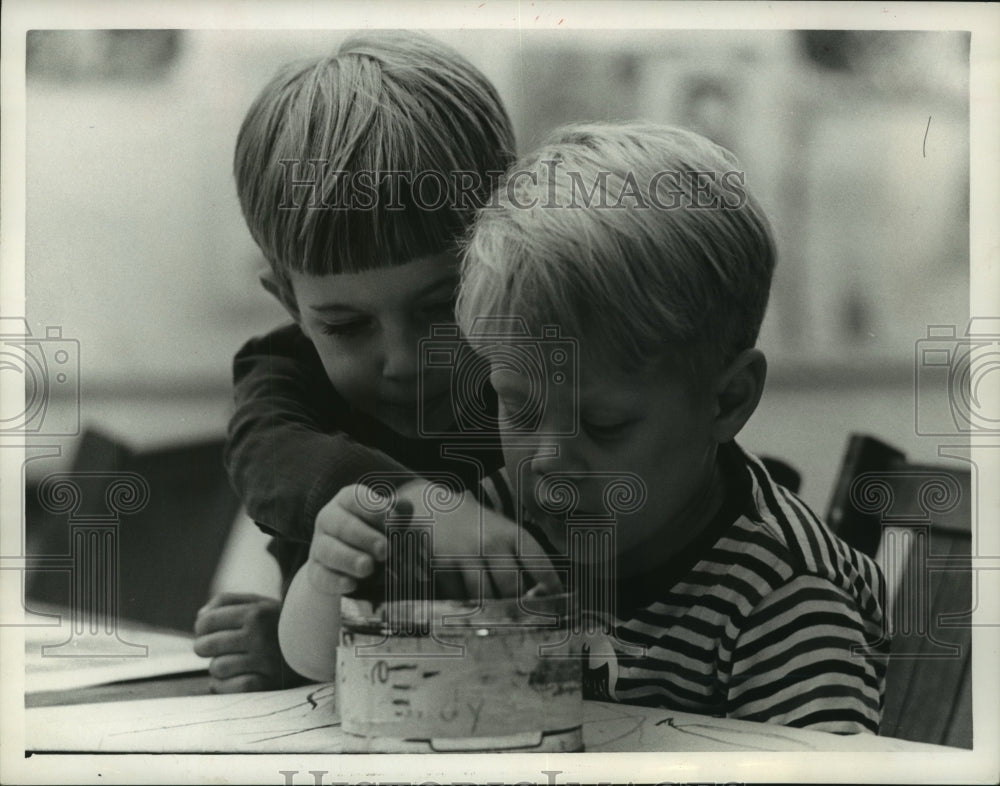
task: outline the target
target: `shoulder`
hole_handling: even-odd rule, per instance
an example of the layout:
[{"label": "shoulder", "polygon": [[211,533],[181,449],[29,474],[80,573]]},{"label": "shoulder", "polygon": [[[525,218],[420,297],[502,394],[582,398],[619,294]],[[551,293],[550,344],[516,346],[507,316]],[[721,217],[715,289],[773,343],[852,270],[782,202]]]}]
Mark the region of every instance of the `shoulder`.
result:
[{"label": "shoulder", "polygon": [[826,578],[814,575],[795,575],[762,597],[749,616],[740,635],[740,647],[759,647],[765,644],[787,650],[795,646],[798,638],[822,635],[846,645],[849,651],[850,646],[864,643],[871,632],[878,636],[879,628],[873,628],[865,618],[854,595]]},{"label": "shoulder", "polygon": [[751,518],[758,527],[777,543],[776,552],[783,555],[794,576],[811,577],[834,586],[861,609],[864,615],[881,619],[880,599],[884,592],[884,578],[873,560],[850,546],[834,534],[820,517],[794,493],[775,482],[759,459],[741,450],[750,484],[749,491],[752,501]]},{"label": "shoulder", "polygon": [[727,696],[727,716],[844,733],[877,732],[884,698],[885,672],[885,652],[879,650],[876,640],[881,638],[879,629],[868,624],[847,593],[821,577],[798,575],[764,599],[749,618],[733,649]]}]

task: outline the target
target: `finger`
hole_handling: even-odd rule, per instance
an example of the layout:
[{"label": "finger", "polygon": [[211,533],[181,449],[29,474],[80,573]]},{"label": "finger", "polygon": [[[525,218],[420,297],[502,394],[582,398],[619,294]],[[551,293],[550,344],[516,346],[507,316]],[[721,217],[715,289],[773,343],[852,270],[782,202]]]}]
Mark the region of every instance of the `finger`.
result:
[{"label": "finger", "polygon": [[278,687],[278,679],[270,678],[263,675],[252,673],[250,674],[243,674],[227,679],[212,679],[210,683],[210,692],[218,694],[227,694],[271,690]]},{"label": "finger", "polygon": [[316,563],[326,569],[338,573],[357,579],[362,579],[372,574],[375,569],[376,563],[374,557],[364,551],[335,538],[330,536],[317,533],[311,544],[309,557],[311,561]]},{"label": "finger", "polygon": [[438,569],[433,572],[434,592],[434,599],[439,600],[467,600],[467,595],[466,585],[462,571],[450,569]]},{"label": "finger", "polygon": [[387,522],[391,521],[395,523],[408,523],[413,516],[414,512],[413,504],[409,500],[403,499],[399,499],[386,517]]},{"label": "finger", "polygon": [[214,679],[225,680],[245,674],[258,674],[264,677],[274,679],[280,672],[280,659],[275,655],[259,654],[229,654],[213,658],[209,666],[209,673]]},{"label": "finger", "polygon": [[545,597],[545,596],[557,593],[560,588],[553,588],[543,583],[536,583],[527,590],[522,596],[523,599],[528,600]]},{"label": "finger", "polygon": [[484,579],[484,573],[486,573],[481,563],[473,563],[472,560],[467,560],[467,567],[461,568],[461,575],[464,582],[464,600],[480,601],[489,596],[488,588],[488,583]]},{"label": "finger", "polygon": [[231,630],[229,631],[222,631],[200,636],[194,640],[194,652],[201,657],[215,657],[230,654],[242,654],[250,651],[250,643],[249,638],[243,630]]},{"label": "finger", "polygon": [[199,613],[221,607],[230,605],[252,603],[265,598],[265,596],[250,593],[228,592],[222,592],[212,597],[198,612]]},{"label": "finger", "polygon": [[194,630],[196,635],[203,635],[222,630],[236,629],[244,626],[248,618],[254,611],[254,606],[250,604],[241,604],[216,607],[208,610],[201,611],[196,618]]},{"label": "finger", "polygon": [[354,484],[341,489],[328,505],[333,504],[350,514],[364,521],[379,531],[383,528],[384,521],[392,506],[394,500],[362,484]]},{"label": "finger", "polygon": [[357,580],[345,575],[328,570],[318,563],[310,560],[306,565],[307,575],[310,585],[318,592],[328,595],[341,595],[353,592],[357,587]]},{"label": "finger", "polygon": [[484,569],[485,587],[490,593],[489,597],[498,598],[514,598],[518,596],[518,571],[508,569],[492,570],[488,566]]},{"label": "finger", "polygon": [[532,585],[541,585],[540,594],[553,594],[563,591],[562,582],[543,548],[531,537],[527,533],[523,533],[523,537],[521,541],[521,556],[531,557],[531,565],[526,571],[529,575],[529,590]]},{"label": "finger", "polygon": [[341,541],[359,550],[372,555],[377,560],[384,560],[386,551],[386,538],[383,532],[383,522],[381,521],[374,525],[362,517],[335,504],[336,499],[324,507],[316,517],[315,535],[324,535]]}]

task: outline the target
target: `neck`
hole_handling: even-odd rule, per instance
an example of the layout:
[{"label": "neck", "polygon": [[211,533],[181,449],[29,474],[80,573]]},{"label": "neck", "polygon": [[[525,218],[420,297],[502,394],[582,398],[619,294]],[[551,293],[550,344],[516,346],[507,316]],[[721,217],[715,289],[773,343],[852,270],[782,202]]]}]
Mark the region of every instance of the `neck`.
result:
[{"label": "neck", "polygon": [[644,573],[680,553],[694,541],[712,521],[722,506],[728,489],[716,455],[710,472],[696,492],[685,506],[648,539],[628,552],[618,555],[618,576],[622,578]]}]

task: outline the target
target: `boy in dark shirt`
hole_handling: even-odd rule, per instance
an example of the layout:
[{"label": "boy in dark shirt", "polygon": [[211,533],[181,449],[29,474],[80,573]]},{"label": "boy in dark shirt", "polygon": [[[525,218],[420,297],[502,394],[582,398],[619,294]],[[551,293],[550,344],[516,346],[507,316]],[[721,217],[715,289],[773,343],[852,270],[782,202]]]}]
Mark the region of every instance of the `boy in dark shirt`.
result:
[{"label": "boy in dark shirt", "polygon": [[[513,136],[508,117],[494,88],[479,71],[451,49],[422,36],[381,34],[351,38],[332,56],[286,67],[264,88],[246,115],[237,140],[234,169],[243,215],[270,268],[262,283],[284,305],[296,323],[249,342],[234,358],[235,404],[225,459],[234,486],[254,522],[274,537],[270,547],[281,565],[284,592],[298,569],[306,563],[313,538],[338,507],[332,500],[340,489],[375,472],[402,483],[408,477],[446,473],[468,488],[503,461],[495,434],[482,434],[488,448],[479,452],[480,466],[441,455],[441,441],[417,434],[418,407],[432,431],[454,417],[447,372],[418,373],[418,343],[434,324],[452,322],[457,275],[456,243],[513,157]],[[275,632],[279,606],[274,599],[245,595],[216,597],[202,609],[196,622],[196,651],[210,658],[215,691],[276,688],[283,682]]]}]

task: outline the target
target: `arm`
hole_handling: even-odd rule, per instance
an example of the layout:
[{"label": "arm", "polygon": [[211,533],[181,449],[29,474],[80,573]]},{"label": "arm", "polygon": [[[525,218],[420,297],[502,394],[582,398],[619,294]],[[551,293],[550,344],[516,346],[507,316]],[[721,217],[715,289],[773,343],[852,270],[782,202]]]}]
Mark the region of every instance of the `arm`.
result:
[{"label": "arm", "polygon": [[[253,520],[274,536],[268,549],[276,557],[282,573],[282,598],[287,593],[295,570],[301,565],[308,550],[316,514],[339,489],[371,471],[405,472],[403,466],[383,453],[357,443],[339,428],[350,412],[347,404],[332,387],[311,344],[295,324],[246,343],[234,360],[235,409],[226,446],[225,462],[233,484]],[[282,659],[279,647],[279,600],[253,595],[223,595],[212,598],[199,612],[195,622],[195,653],[211,659],[212,692],[235,692],[286,687],[302,680]],[[335,633],[337,620],[328,629]],[[310,667],[299,672],[312,675]],[[332,609],[339,612],[339,601]]]},{"label": "arm", "polygon": [[309,581],[308,562],[296,573],[289,586],[281,611],[277,632],[282,654],[292,669],[312,680],[319,682],[328,682],[334,680],[336,661],[336,648],[339,642],[341,593],[326,591]]},{"label": "arm", "polygon": [[283,656],[294,670],[316,681],[332,681],[335,675],[336,651],[339,639],[341,597],[357,588],[359,581],[372,575],[385,560],[387,544],[383,532],[388,503],[380,510],[359,503],[361,486],[347,486],[339,491],[317,518],[308,558],[291,581],[282,606],[278,627],[278,639]]},{"label": "arm", "polygon": [[748,619],[734,649],[731,679],[727,699],[727,717],[840,733],[878,732],[884,683],[884,664],[862,653],[868,640],[863,622],[851,598],[825,579],[811,576],[798,576],[765,597]]},{"label": "arm", "polygon": [[[339,632],[341,596],[358,588],[358,583],[384,568],[388,545],[384,531],[390,500],[378,511],[371,504],[360,504],[359,499],[374,499],[355,485],[343,488],[317,518],[309,559],[293,579],[282,607],[279,628],[280,650],[291,667],[314,680],[327,681],[334,679]],[[410,509],[419,515],[429,512],[434,515],[434,568],[447,568],[458,584],[447,588],[448,597],[515,597],[520,590],[517,572],[509,570],[510,558],[524,553],[539,558],[530,572],[535,585],[552,592],[562,584],[540,545],[515,523],[479,505],[470,492],[462,492],[460,502],[445,505],[446,512],[429,510],[425,500],[435,499],[434,485],[420,478],[400,486],[395,509]],[[499,559],[504,567],[495,571],[492,566],[493,558]]]},{"label": "arm", "polygon": [[230,422],[224,459],[234,488],[254,521],[269,531],[308,544],[317,514],[339,489],[358,480],[368,472],[406,472],[405,467],[381,451],[364,446],[344,432],[350,413],[347,403],[330,384],[312,345],[295,324],[248,342],[235,357],[233,366],[235,410]]}]

